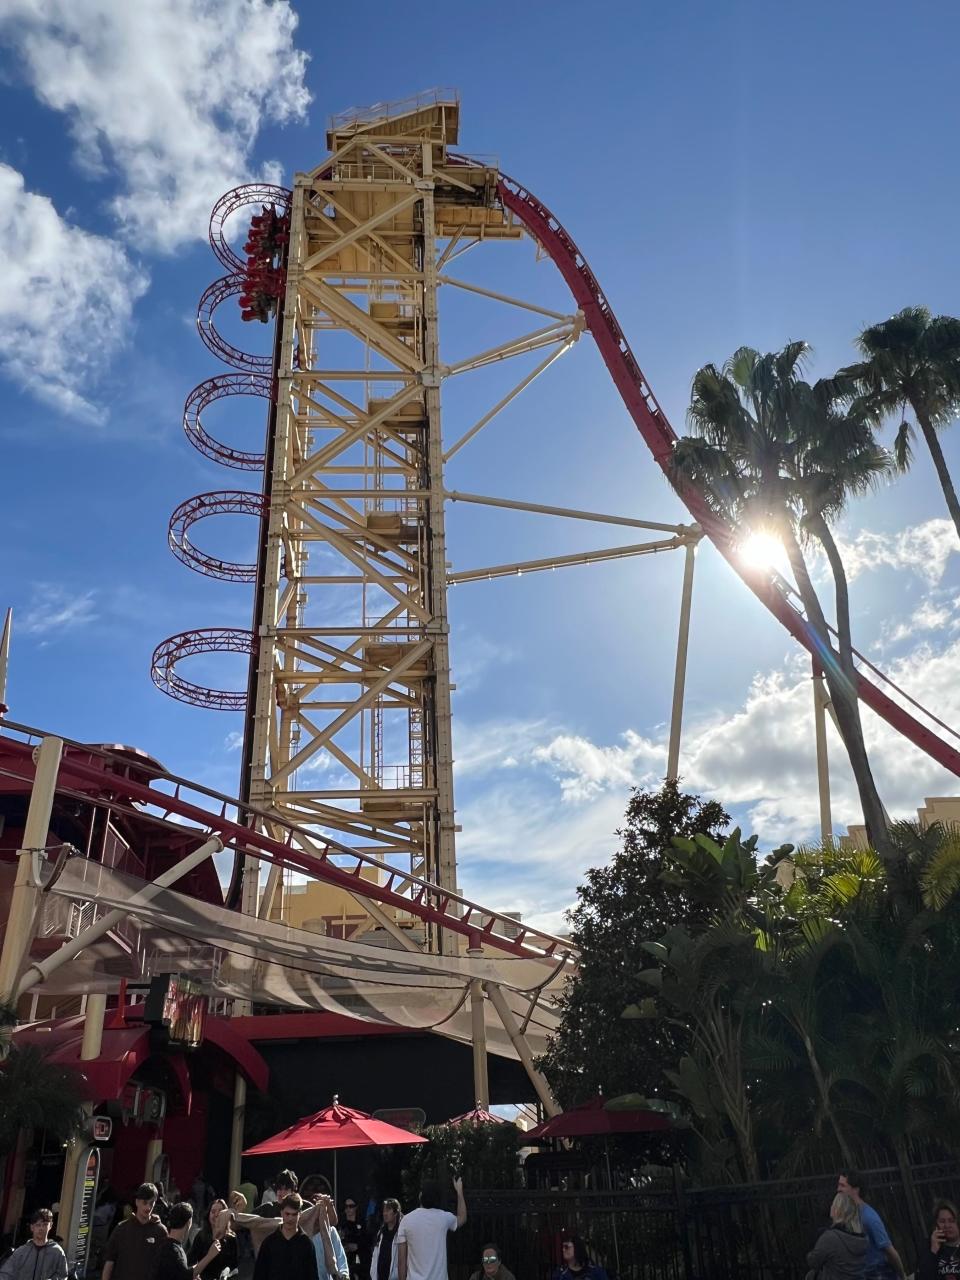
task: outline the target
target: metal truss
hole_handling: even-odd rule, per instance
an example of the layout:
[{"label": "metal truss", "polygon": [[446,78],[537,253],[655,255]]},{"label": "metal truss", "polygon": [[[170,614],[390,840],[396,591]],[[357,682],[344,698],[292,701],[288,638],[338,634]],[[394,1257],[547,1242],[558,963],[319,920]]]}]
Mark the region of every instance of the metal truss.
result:
[{"label": "metal truss", "polygon": [[[155,653],[154,679],[167,693],[207,707],[247,707],[242,795],[256,811],[296,827],[301,846],[316,857],[332,837],[451,892],[457,887],[447,588],[456,584],[695,546],[700,529],[445,490],[444,466],[572,347],[586,327],[583,310],[568,314],[466,281],[450,271],[454,261],[479,243],[521,238],[525,231],[499,198],[497,168],[448,153],[458,129],[458,104],[430,95],[399,114],[365,113],[335,122],[327,139],[332,156],[312,172],[298,175],[293,189],[244,187],[221,198],[211,218],[211,246],[231,274],[211,284],[201,299],[197,326],[209,349],[240,372],[206,380],[188,398],[183,424],[199,451],[236,468],[266,467],[263,496],[234,490],[200,495],[181,504],[171,520],[170,547],[190,567],[214,577],[258,584],[254,630],[208,629],[171,637]],[[453,571],[445,555],[445,506],[451,500],[670,534],[640,543]],[[237,294],[248,308],[255,258],[244,264],[225,238],[225,222],[238,208],[259,201],[282,217],[284,258],[271,275],[286,274],[273,361],[239,350],[216,330],[213,317],[219,303]],[[438,305],[442,290],[475,295],[530,318],[528,331],[447,364],[440,357]],[[439,399],[444,381],[525,356],[516,383],[452,441],[443,442]],[[200,412],[221,396],[269,395],[272,421],[264,455],[241,451],[215,440],[201,425]],[[187,534],[197,520],[217,512],[252,513],[264,512],[258,567],[222,561],[193,547]],[[252,653],[247,693],[203,688],[178,676],[178,660],[219,648]],[[282,879],[274,867],[263,894],[252,859],[244,874],[243,909],[269,917]],[[356,934],[375,926],[397,935],[396,921],[358,887]],[[434,929],[426,944],[456,950],[456,931]]]}]

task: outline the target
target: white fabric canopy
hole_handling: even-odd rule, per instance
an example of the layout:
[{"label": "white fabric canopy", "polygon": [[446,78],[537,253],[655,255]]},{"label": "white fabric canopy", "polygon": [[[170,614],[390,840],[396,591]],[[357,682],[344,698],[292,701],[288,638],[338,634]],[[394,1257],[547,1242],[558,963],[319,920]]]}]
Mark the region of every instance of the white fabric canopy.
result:
[{"label": "white fabric canopy", "polygon": [[[248,916],[165,888],[145,904],[132,901],[148,887],[144,881],[80,858],[68,862],[48,892],[61,897],[95,903],[101,912],[118,907],[137,923],[149,973],[179,970],[196,973],[209,983],[211,994],[303,1009],[324,1010],[369,1021],[437,1032],[464,1042],[471,1041],[471,1015],[467,999],[472,979],[498,984],[523,1031],[533,1054],[542,1053],[557,1021],[553,1000],[574,968],[569,961],[499,955],[478,957],[448,956],[402,950],[386,934],[387,946],[364,940],[339,939]],[[113,988],[128,964],[116,943],[103,938],[46,979],[44,990],[62,992]],[[518,1056],[489,1000],[485,1002],[488,1050],[507,1057]]]}]

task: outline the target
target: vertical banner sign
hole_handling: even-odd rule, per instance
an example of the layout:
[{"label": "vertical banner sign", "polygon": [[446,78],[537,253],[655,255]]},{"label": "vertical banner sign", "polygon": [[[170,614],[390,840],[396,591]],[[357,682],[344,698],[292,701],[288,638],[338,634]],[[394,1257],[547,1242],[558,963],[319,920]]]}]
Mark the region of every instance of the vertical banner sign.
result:
[{"label": "vertical banner sign", "polygon": [[71,1221],[73,1225],[73,1236],[68,1260],[79,1280],[85,1275],[88,1264],[92,1233],[92,1222],[98,1188],[100,1169],[100,1148],[91,1145],[79,1158]]}]

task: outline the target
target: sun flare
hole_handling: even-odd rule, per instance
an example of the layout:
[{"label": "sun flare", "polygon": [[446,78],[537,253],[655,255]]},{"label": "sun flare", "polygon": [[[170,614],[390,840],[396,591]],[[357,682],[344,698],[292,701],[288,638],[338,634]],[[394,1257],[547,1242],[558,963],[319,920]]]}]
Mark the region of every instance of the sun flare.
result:
[{"label": "sun flare", "polygon": [[750,533],[740,546],[738,552],[739,558],[747,567],[758,570],[776,570],[782,573],[787,563],[786,554],[781,540],[770,532],[760,530]]}]

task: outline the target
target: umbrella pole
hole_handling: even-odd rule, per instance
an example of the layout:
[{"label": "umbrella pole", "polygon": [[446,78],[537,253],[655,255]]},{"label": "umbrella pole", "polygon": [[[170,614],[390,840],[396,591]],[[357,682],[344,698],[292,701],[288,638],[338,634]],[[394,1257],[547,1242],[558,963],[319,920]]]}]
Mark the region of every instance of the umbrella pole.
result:
[{"label": "umbrella pole", "polygon": [[608,1178],[608,1185],[611,1195],[611,1215],[614,1251],[617,1274],[619,1275],[621,1268],[616,1216],[616,1207],[613,1201],[613,1190],[611,1164],[609,1150],[609,1139],[606,1135],[604,1139],[605,1156]]},{"label": "umbrella pole", "polygon": [[335,1205],[339,1205],[338,1192],[337,1164],[338,1160],[338,1154],[336,1149],[334,1149],[333,1157],[334,1161],[333,1178],[333,1196]]}]

